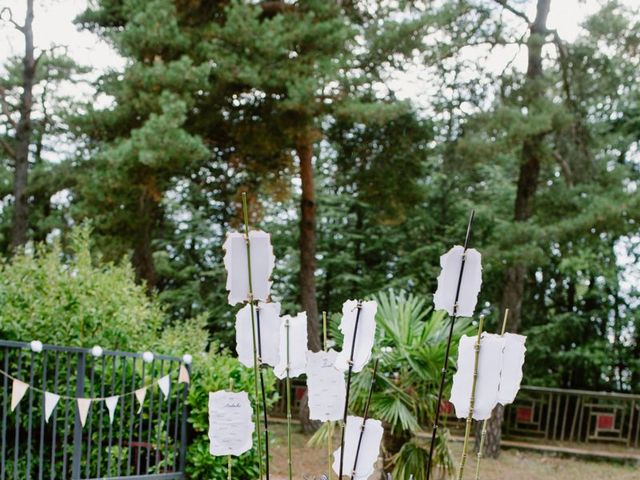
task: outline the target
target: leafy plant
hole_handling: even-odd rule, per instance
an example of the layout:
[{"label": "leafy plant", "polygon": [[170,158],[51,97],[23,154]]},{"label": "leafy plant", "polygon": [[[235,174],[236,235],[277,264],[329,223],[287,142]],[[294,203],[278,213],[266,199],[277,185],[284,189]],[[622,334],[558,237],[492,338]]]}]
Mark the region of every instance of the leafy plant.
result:
[{"label": "leafy plant", "polygon": [[[380,359],[370,409],[370,416],[383,421],[385,428],[384,451],[387,469],[393,469],[393,479],[409,479],[412,474],[415,480],[425,479],[425,469],[429,446],[428,442],[418,437],[424,426],[431,425],[437,406],[437,393],[449,329],[449,317],[443,312],[435,312],[428,306],[426,297],[401,291],[391,290],[377,294],[374,298],[378,302],[376,351],[373,356]],[[353,378],[351,412],[361,414],[364,410],[372,374],[368,368]],[[434,463],[445,475],[452,472],[453,464],[447,444],[446,428],[440,429]],[[452,363],[456,354],[458,340],[471,324],[468,319],[458,319],[454,327],[454,336],[450,354]],[[327,434],[321,431],[314,437],[314,441],[320,441]]]}]

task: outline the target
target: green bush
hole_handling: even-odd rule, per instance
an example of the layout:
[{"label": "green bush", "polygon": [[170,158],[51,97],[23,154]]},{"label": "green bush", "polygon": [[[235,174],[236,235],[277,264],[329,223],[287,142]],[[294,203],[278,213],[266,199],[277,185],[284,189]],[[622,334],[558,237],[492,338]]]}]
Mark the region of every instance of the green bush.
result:
[{"label": "green bush", "polygon": [[[214,343],[208,353],[202,353],[194,357],[193,379],[198,388],[192,388],[189,393],[188,404],[190,408],[189,421],[196,433],[187,455],[188,460],[187,473],[190,478],[201,480],[215,480],[227,478],[227,457],[214,457],[209,454],[208,423],[208,392],[220,390],[229,390],[232,381],[234,391],[247,391],[252,402],[255,406],[253,369],[244,367],[237,359],[230,356],[223,351],[219,353]],[[239,457],[232,457],[232,478],[240,480],[259,477],[257,452],[255,448]],[[265,370],[264,374],[266,391],[269,398],[269,406],[274,403],[275,378],[271,370]]]},{"label": "green bush", "polygon": [[143,351],[155,343],[165,318],[162,309],[146,295],[144,286],[136,284],[133,269],[126,263],[115,264],[111,263],[101,264],[92,258],[90,247],[90,228],[84,227],[73,230],[68,252],[64,252],[57,241],[53,246],[38,245],[33,252],[20,253],[1,265],[0,272],[0,336],[5,339],[24,341],[39,340],[46,343],[70,346],[91,347],[96,344],[111,350]]},{"label": "green bush", "polygon": [[[83,226],[72,231],[68,248],[63,249],[59,242],[49,245],[38,245],[33,250],[20,253],[0,265],[0,338],[26,342],[39,339],[42,343],[89,348],[97,344],[106,349],[139,352],[147,350],[177,356],[189,353],[193,356],[192,370],[188,401],[190,430],[187,463],[190,479],[227,479],[226,458],[216,458],[209,455],[208,424],[208,392],[228,388],[230,377],[234,380],[234,389],[247,391],[253,399],[254,385],[252,370],[245,368],[225,350],[220,350],[216,344],[209,345],[205,315],[171,324],[160,304],[147,294],[144,286],[136,283],[134,272],[128,263],[103,263],[91,254],[90,229]],[[257,478],[257,456],[253,450],[233,460],[234,478]],[[129,366],[124,370],[118,367],[117,378],[126,377],[125,385],[141,383],[141,379],[133,381],[133,375],[140,376]],[[37,392],[31,410],[34,424],[38,426],[42,413],[41,397]],[[35,379],[42,378],[42,357],[25,355],[23,359],[33,358]],[[110,362],[104,370],[97,361],[96,378],[111,378]],[[267,393],[273,398],[275,380],[271,373],[265,372]],[[20,417],[21,442],[26,441],[27,415]],[[105,471],[108,452],[103,451],[101,457],[102,471]],[[56,456],[60,457],[64,449],[71,445],[58,445]],[[103,411],[102,427],[108,430],[108,419]],[[25,398],[20,407],[25,413],[29,405]],[[10,370],[15,371],[15,357],[9,360]],[[100,421],[94,417],[94,438]],[[66,402],[62,399],[57,408],[63,411]],[[128,430],[128,415],[125,415],[124,431]],[[95,448],[92,452],[92,463],[97,461]],[[144,415],[134,418],[136,422],[144,421]],[[60,476],[61,457],[56,468]],[[76,384],[73,372],[70,385]],[[91,408],[106,408],[99,403]],[[20,462],[20,472],[24,472],[24,465]],[[14,455],[11,445],[8,454]],[[49,458],[48,445],[45,457]]]}]

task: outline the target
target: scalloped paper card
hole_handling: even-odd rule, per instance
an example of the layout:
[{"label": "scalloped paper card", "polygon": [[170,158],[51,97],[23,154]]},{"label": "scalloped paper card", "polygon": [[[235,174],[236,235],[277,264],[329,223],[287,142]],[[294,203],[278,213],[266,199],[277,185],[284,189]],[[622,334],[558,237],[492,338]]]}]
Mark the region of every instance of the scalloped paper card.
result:
[{"label": "scalloped paper card", "polygon": [[[258,307],[254,309],[254,323],[256,338],[256,351],[261,357],[262,362],[273,367],[279,362],[280,303],[270,303],[258,302]],[[253,367],[253,333],[251,325],[251,305],[247,304],[236,314],[236,349],[239,361],[246,367]]]},{"label": "scalloped paper card", "polygon": [[[344,336],[342,350],[337,356],[335,365],[339,370],[344,371],[348,369],[351,352],[353,345],[353,372],[360,372],[366,365],[370,359],[375,337],[376,326],[375,317],[377,310],[377,303],[374,301],[363,301],[358,317],[358,300],[347,300],[343,305],[342,315],[342,320],[339,327]],[[356,323],[357,319],[357,333],[355,329]],[[355,343],[353,343],[354,335],[355,333]]]},{"label": "scalloped paper card", "polygon": [[[434,298],[435,310],[446,310],[450,316],[454,316],[454,307],[464,250],[464,247],[457,245],[440,257],[441,272],[438,278],[438,286]],[[481,288],[482,280],[481,253],[474,249],[467,249],[465,263],[458,300],[458,308],[455,314],[459,317],[472,317],[477,303],[477,299]]]},{"label": "scalloped paper card", "polygon": [[[229,232],[222,248],[225,250],[224,263],[227,273],[226,288],[229,292],[228,301],[230,305],[250,301],[249,279],[247,261],[247,245],[243,234],[238,232]],[[270,235],[264,231],[254,230],[249,232],[249,236],[251,259],[251,279],[253,290],[253,299],[266,302],[270,294],[271,282],[270,278],[275,264],[275,259],[270,241]]]}]

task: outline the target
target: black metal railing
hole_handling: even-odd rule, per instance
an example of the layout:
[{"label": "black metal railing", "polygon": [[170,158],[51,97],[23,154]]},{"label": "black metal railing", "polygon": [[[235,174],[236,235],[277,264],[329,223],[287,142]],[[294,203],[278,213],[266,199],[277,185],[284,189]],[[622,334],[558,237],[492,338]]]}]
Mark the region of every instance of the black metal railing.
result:
[{"label": "black metal railing", "polygon": [[[35,353],[28,343],[0,341],[0,361],[2,392],[0,443],[0,480],[109,479],[143,478],[148,479],[184,479],[186,439],[186,399],[188,384],[178,384],[178,377],[181,359],[163,355],[154,355],[152,361],[145,361],[142,354],[104,350],[98,357],[88,349],[44,345],[41,352]],[[93,401],[83,427],[75,398],[104,398],[119,395],[113,423],[109,421],[109,412],[103,400]],[[31,385],[25,396],[11,413],[11,391],[14,378]],[[47,423],[44,412],[44,391],[62,396]],[[171,387],[167,399],[156,386],[157,379],[171,374]],[[146,398],[141,408],[133,392],[148,385]]]}]

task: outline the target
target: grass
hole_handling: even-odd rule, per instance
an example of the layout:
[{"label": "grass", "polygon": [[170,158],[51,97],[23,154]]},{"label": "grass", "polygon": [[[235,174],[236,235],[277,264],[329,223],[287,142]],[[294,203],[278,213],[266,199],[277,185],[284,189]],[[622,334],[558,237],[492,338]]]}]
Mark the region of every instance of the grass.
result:
[{"label": "grass", "polygon": [[[584,461],[510,449],[503,451],[499,459],[482,459],[481,480],[640,480],[640,468],[601,462]],[[293,470],[295,480],[313,480],[328,472],[327,450],[307,447],[308,437],[300,433],[299,427],[295,425],[293,439]],[[271,480],[287,480],[287,460],[286,427],[281,424],[274,424],[271,428],[272,445]],[[473,480],[475,476],[475,456],[471,455],[468,459],[464,478]],[[462,445],[453,441],[451,448],[456,465],[460,456]],[[336,438],[335,444],[337,448],[340,438]],[[378,476],[373,476],[370,480],[378,480]],[[334,474],[332,479],[336,480],[337,475]]]}]

